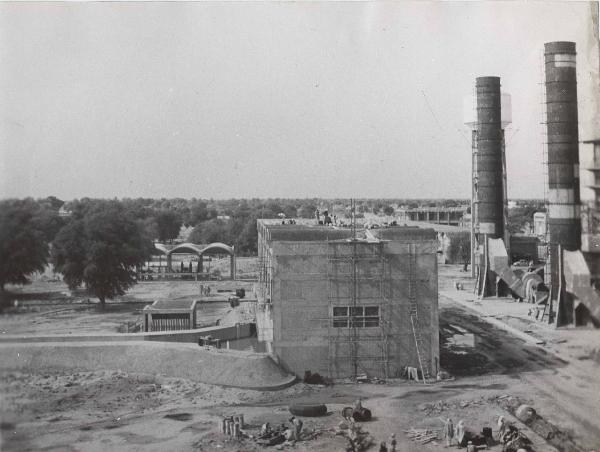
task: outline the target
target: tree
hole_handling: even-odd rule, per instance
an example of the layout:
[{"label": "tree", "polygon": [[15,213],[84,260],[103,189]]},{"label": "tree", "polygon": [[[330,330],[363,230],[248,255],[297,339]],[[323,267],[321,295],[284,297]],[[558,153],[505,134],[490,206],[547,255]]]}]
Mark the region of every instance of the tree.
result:
[{"label": "tree", "polygon": [[310,203],[308,204],[303,204],[298,211],[297,215],[301,218],[314,218],[315,216],[315,212],[317,208],[314,204]]},{"label": "tree", "polygon": [[217,242],[221,242],[228,243],[227,230],[227,225],[225,221],[217,219],[213,219],[204,222],[194,228],[190,234],[189,239],[192,243],[203,244],[207,244]]},{"label": "tree", "polygon": [[53,210],[58,211],[62,206],[65,202],[61,200],[54,196],[48,196],[48,197],[40,201],[40,203],[45,203]]},{"label": "tree", "polygon": [[395,212],[395,211],[394,207],[387,205],[389,206],[384,207],[383,211],[386,216],[392,216]]},{"label": "tree", "polygon": [[39,208],[35,210],[33,221],[36,225],[37,229],[43,233],[47,244],[50,243],[66,222],[64,218],[60,217],[57,210],[53,210],[53,208],[43,201],[39,203]]},{"label": "tree", "polygon": [[458,232],[447,233],[450,240],[447,256],[451,263],[459,263],[463,264],[463,268],[466,272],[467,267],[470,262],[471,250],[470,233],[462,231]]},{"label": "tree", "polygon": [[158,212],[155,218],[158,235],[158,240],[161,242],[171,241],[178,237],[183,222],[181,216],[175,211],[167,209],[163,209]]},{"label": "tree", "polygon": [[509,232],[512,234],[521,232],[525,229],[527,224],[533,222],[533,216],[535,212],[544,212],[545,208],[541,202],[537,203],[533,203],[519,207],[513,208],[508,210],[508,216]]},{"label": "tree", "polygon": [[0,202],[0,290],[3,290],[6,283],[23,284],[29,283],[27,277],[34,272],[44,270],[48,256],[48,242],[46,233],[39,218],[42,209],[36,202],[31,199],[23,200],[8,200]]},{"label": "tree", "polygon": [[209,213],[207,203],[203,201],[197,201],[193,203],[190,209],[190,217],[188,221],[189,225],[196,226],[202,222],[206,221],[209,217]]},{"label": "tree", "polygon": [[142,221],[136,220],[117,202],[106,202],[98,205],[81,218],[74,219],[61,229],[52,244],[51,257],[57,271],[61,273],[70,290],[76,288],[83,284],[104,304],[106,299],[111,299],[118,295],[123,295],[135,282],[135,268],[150,258],[153,245],[146,233]]},{"label": "tree", "polygon": [[283,212],[287,218],[296,218],[298,215],[297,207],[291,204],[284,205]]}]

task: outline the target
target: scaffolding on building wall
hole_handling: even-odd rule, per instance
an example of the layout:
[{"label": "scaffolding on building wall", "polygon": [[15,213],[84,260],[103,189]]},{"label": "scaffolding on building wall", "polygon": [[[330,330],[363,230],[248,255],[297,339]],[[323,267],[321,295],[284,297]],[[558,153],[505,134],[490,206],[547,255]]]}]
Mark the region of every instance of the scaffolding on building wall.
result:
[{"label": "scaffolding on building wall", "polygon": [[272,290],[272,278],[273,268],[271,263],[269,259],[265,257],[259,257],[258,262],[258,280],[256,290],[258,297],[264,302],[270,301]]},{"label": "scaffolding on building wall", "polygon": [[268,244],[270,237],[269,231],[264,224],[260,223],[257,226],[259,236],[258,245],[258,250],[257,269],[258,275],[256,287],[256,291],[257,295],[262,302],[270,302],[272,293],[272,284],[273,266],[268,251]]},{"label": "scaffolding on building wall", "polygon": [[[415,243],[408,244],[408,272],[405,279],[407,292],[410,330],[406,335],[393,332],[401,327],[394,313],[394,308],[391,297],[391,279],[390,267],[384,251],[384,242],[371,242],[354,240],[350,242],[329,242],[328,247],[327,271],[328,289],[328,372],[331,377],[337,376],[339,364],[349,362],[352,379],[379,365],[383,378],[392,377],[391,373],[389,343],[396,336],[411,336],[415,346],[415,360],[410,364],[420,368],[423,383],[427,383],[430,378],[428,357],[429,353],[422,335],[422,325],[419,318],[418,295],[417,285],[418,281],[416,258],[417,254]],[[378,306],[379,317],[377,328],[362,328],[370,318],[365,311],[360,310],[361,315],[356,315],[356,308],[367,306]],[[348,316],[345,327],[335,326],[341,318],[334,316],[334,308],[348,306]],[[367,285],[371,290],[376,287],[376,293],[361,298],[370,300],[369,303],[359,302],[359,296],[365,292],[360,289]],[[346,346],[348,354],[340,354],[340,346]],[[370,269],[366,276],[362,274],[366,266]]]},{"label": "scaffolding on building wall", "polygon": [[[393,328],[400,325],[394,325],[394,309],[391,298],[391,270],[384,251],[384,241],[374,241],[358,240],[356,235],[355,202],[351,199],[352,229],[352,237],[350,241],[328,243],[327,268],[328,294],[328,372],[331,377],[336,377],[338,364],[346,360],[350,363],[351,377],[355,379],[361,374],[367,374],[367,370],[379,365],[384,378],[390,378],[390,364],[389,341],[394,335]],[[412,337],[414,341],[417,361],[424,383],[429,379],[429,366],[423,358],[424,345],[418,316],[416,250],[415,244],[408,244],[409,269],[407,277],[408,301]],[[377,306],[379,315],[377,328],[363,328],[369,318],[364,307],[368,305],[359,301],[359,297],[370,300],[368,306]],[[340,317],[334,316],[334,307],[348,306],[348,314],[346,327],[335,326]],[[365,285],[367,291],[376,287],[376,292],[367,297],[363,297]],[[348,355],[339,354],[340,345],[347,347]]]},{"label": "scaffolding on building wall", "polygon": [[[390,289],[390,281],[382,242],[370,242],[354,240],[347,242],[329,242],[328,247],[327,270],[328,292],[328,369],[330,377],[336,376],[338,363],[349,360],[352,379],[364,373],[376,363],[380,365],[382,375],[387,379],[389,375],[388,339],[391,333],[389,322],[385,320],[391,312]],[[371,301],[368,306],[378,306],[378,329],[361,327],[371,318],[363,310],[365,303],[359,303],[358,298],[362,287],[367,285],[371,288],[376,287],[376,293],[369,297]],[[348,317],[343,319],[334,316],[334,307],[348,307]],[[340,346],[347,346],[348,355],[338,353]],[[359,274],[359,269],[363,269],[370,266],[370,272],[366,275]],[[336,322],[347,322],[345,327],[336,327]],[[361,315],[357,315],[359,307]]]}]

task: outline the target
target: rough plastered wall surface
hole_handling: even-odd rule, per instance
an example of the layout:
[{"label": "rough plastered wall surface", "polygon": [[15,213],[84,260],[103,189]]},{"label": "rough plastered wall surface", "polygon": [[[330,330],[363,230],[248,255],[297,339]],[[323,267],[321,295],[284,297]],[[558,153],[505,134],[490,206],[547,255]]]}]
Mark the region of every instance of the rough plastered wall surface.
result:
[{"label": "rough plastered wall surface", "polygon": [[[335,245],[325,242],[272,242],[274,261],[273,311],[273,348],[283,366],[301,377],[308,370],[337,378],[350,376],[353,372],[348,328],[328,328],[330,295],[333,306],[348,306],[350,302],[350,279],[345,277],[349,271],[341,263],[332,268],[327,260],[333,253],[339,256],[352,254],[349,244]],[[394,241],[385,243],[382,248],[387,263],[381,268],[376,258],[357,263],[357,306],[380,305],[383,327],[358,328],[358,372],[374,376],[397,376],[405,365],[418,365],[415,343],[410,320],[408,296],[409,244]],[[424,345],[421,355],[425,365],[434,373],[439,362],[437,291],[437,261],[435,240],[413,241],[415,281],[414,292],[417,297],[420,327]],[[367,244],[356,252],[363,255],[373,251],[375,244]],[[384,351],[383,329],[387,338],[387,355]],[[333,337],[330,353],[330,330]],[[384,277],[380,279],[381,271],[385,271]],[[386,298],[382,303],[382,292]]]},{"label": "rough plastered wall surface", "polygon": [[[579,132],[580,140],[600,139],[600,55],[599,32],[599,2],[590,2],[587,35],[583,43],[578,42],[577,53],[577,78],[579,121]],[[593,147],[589,144],[580,144],[580,165],[581,197],[582,201],[588,201],[594,199],[594,192],[585,186],[593,184],[593,173],[584,169],[592,165],[593,159]],[[595,69],[584,73],[580,68],[587,67],[588,65]],[[586,64],[582,64],[585,60]]]}]

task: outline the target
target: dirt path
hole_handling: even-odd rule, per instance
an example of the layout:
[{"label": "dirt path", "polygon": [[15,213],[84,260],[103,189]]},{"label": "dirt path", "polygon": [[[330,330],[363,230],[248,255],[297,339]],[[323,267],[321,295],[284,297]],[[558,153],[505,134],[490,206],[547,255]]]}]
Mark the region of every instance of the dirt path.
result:
[{"label": "dirt path", "polygon": [[[524,392],[534,399],[536,408],[546,418],[563,430],[572,431],[580,444],[590,450],[600,446],[600,398],[599,366],[594,361],[566,360],[547,351],[542,347],[531,345],[491,325],[448,298],[440,297],[440,333],[442,344],[447,344],[442,348],[441,365],[456,376],[493,375],[504,374],[512,380],[510,392]],[[449,344],[456,336],[473,337],[473,347]]]}]

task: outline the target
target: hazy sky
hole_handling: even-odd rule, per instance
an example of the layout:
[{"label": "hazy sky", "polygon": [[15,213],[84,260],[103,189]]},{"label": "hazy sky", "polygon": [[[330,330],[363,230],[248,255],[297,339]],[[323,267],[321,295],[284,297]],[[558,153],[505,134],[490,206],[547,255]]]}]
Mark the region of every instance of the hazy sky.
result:
[{"label": "hazy sky", "polygon": [[463,124],[463,96],[472,92],[475,76],[500,75],[503,89],[512,95],[513,123],[507,133],[509,197],[543,196],[541,101],[543,43],[555,40],[576,40],[582,139],[592,138],[592,83],[598,72],[598,44],[592,40],[591,4],[580,2],[527,2],[411,3],[407,2],[215,3],[0,3],[0,196],[117,197],[470,197],[470,136]]}]

